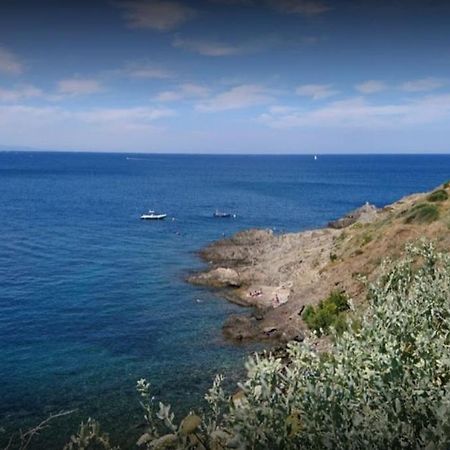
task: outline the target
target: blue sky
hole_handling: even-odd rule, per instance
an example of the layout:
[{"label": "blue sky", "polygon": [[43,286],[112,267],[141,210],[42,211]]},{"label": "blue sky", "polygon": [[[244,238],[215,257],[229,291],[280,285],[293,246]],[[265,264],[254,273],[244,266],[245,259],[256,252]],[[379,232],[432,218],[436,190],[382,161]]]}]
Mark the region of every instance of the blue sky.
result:
[{"label": "blue sky", "polygon": [[2,0],[0,9],[0,148],[25,147],[50,150],[221,153],[319,153],[450,152],[450,2],[427,0],[201,0],[196,1],[148,0],[94,0],[90,1]]}]

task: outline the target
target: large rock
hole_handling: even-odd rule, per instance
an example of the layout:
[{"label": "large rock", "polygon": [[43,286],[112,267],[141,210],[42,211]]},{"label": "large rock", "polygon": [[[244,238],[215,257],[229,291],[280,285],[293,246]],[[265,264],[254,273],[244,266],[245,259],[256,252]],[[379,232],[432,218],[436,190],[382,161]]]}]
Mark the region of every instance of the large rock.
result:
[{"label": "large rock", "polygon": [[219,267],[220,268],[213,269],[207,272],[191,276],[188,280],[192,283],[214,287],[222,288],[227,287],[232,287],[236,288],[241,286],[241,282],[240,277],[237,271],[231,268],[227,268]]},{"label": "large rock", "polygon": [[246,341],[251,340],[256,338],[260,331],[258,327],[256,326],[254,318],[249,317],[241,315],[231,315],[226,321],[222,328],[224,336],[228,339],[239,341]]},{"label": "large rock", "polygon": [[328,225],[330,228],[339,229],[345,228],[357,222],[364,223],[368,223],[372,222],[376,219],[379,209],[373,205],[366,203],[366,204],[355,210],[347,214],[343,217],[337,220],[329,222]]}]

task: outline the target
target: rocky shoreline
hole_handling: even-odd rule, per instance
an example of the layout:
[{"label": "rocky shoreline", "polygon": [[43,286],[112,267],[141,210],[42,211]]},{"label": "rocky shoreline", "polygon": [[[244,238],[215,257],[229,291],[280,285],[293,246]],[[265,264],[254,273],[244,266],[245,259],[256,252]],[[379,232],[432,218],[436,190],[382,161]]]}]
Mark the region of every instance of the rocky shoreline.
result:
[{"label": "rocky shoreline", "polygon": [[425,194],[414,194],[382,209],[366,204],[338,220],[331,222],[325,228],[296,233],[276,234],[269,230],[254,229],[240,232],[229,238],[212,243],[200,251],[201,258],[209,264],[207,270],[189,276],[188,282],[219,290],[220,294],[227,300],[252,309],[250,313],[230,316],[223,326],[224,337],[237,342],[256,340],[271,340],[282,343],[294,340],[301,341],[307,331],[301,315],[306,305],[316,304],[335,290],[345,291],[356,304],[365,298],[365,285],[361,280],[361,275],[369,279],[375,277],[381,261],[386,257],[401,253],[406,242],[427,234],[433,239],[436,227],[443,225],[439,221],[425,227],[413,224],[405,225],[401,216],[418,202],[423,201]]}]

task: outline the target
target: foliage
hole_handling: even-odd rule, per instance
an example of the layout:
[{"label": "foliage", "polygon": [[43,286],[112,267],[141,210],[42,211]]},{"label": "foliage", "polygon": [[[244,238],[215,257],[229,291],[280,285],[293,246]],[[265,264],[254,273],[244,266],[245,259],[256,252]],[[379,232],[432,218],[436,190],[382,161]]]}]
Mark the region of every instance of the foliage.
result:
[{"label": "foliage", "polygon": [[357,325],[340,335],[335,334],[334,346],[330,352],[319,354],[315,349],[314,342],[288,345],[290,363],[286,364],[274,356],[263,357],[256,355],[247,362],[247,378],[240,386],[240,391],[229,399],[221,389],[221,377],[217,378],[208,396],[211,412],[195,422],[196,428],[191,434],[182,434],[182,423],[175,425],[169,408],[161,404],[158,416],[168,427],[169,434],[149,437],[145,444],[149,448],[171,448],[212,449],[229,448],[262,450],[342,448],[355,449],[380,448],[448,448],[450,444],[450,359],[449,355],[450,315],[450,257],[436,252],[430,243],[416,248],[409,248],[406,258],[390,268],[378,284],[370,288],[370,307]]},{"label": "foliage", "polygon": [[336,242],[343,241],[348,237],[348,235],[346,231],[344,230],[335,238]]},{"label": "foliage", "polygon": [[72,435],[69,442],[65,445],[63,450],[118,450],[118,447],[113,447],[110,442],[108,434],[102,432],[99,423],[89,417],[87,424],[81,423],[78,433],[76,435]]},{"label": "foliage", "polygon": [[[288,362],[273,355],[255,355],[247,361],[247,377],[233,396],[227,396],[222,389],[222,377],[218,376],[206,397],[210,409],[202,416],[192,413],[177,424],[169,406],[160,403],[158,409],[153,405],[149,383],[141,379],[137,386],[142,402],[147,428],[137,444],[146,449],[169,449],[216,450],[228,448],[260,450],[327,449],[399,449],[449,449],[450,442],[450,256],[436,251],[431,243],[415,247],[408,247],[405,258],[395,264],[385,263],[384,274],[375,285],[369,287],[369,307],[361,318],[340,335],[333,329],[334,344],[328,353],[318,353],[315,340],[288,344]],[[343,308],[344,301],[334,303]]]},{"label": "foliage", "polygon": [[333,291],[326,299],[321,301],[316,308],[310,305],[306,307],[303,316],[304,320],[310,329],[316,332],[320,336],[329,332],[331,327],[335,328],[338,332],[342,332],[346,327],[346,322],[342,313],[349,309],[348,299],[345,293],[338,291]]},{"label": "foliage", "polygon": [[439,212],[438,208],[434,205],[429,203],[420,203],[413,206],[407,213],[404,222],[408,224],[415,223],[421,223],[419,224],[427,223],[431,223],[439,218]]},{"label": "foliage", "polygon": [[447,200],[449,198],[448,193],[444,190],[442,188],[431,193],[427,198],[428,201],[433,202],[439,202]]},{"label": "foliage", "polygon": [[363,236],[361,245],[364,246],[371,242],[373,240],[373,236],[369,233],[365,233]]},{"label": "foliage", "polygon": [[[150,390],[150,384],[144,379],[139,380],[137,384],[137,390],[141,398],[141,405],[144,411],[144,416],[147,426],[146,430],[137,441],[137,446],[150,449],[223,449],[232,437],[231,433],[219,426],[223,419],[223,412],[229,403],[221,386],[223,380],[223,376],[217,375],[212,387],[205,397],[210,407],[209,415],[202,417],[190,412],[180,423],[175,423],[175,417],[170,406],[159,402],[159,409],[156,410]],[[161,432],[161,423],[165,432]]]}]

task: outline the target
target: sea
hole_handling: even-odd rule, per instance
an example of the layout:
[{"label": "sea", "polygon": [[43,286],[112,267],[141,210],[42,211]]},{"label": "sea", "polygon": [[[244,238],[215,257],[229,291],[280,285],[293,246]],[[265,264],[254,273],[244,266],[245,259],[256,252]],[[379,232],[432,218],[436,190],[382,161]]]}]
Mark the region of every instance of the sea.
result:
[{"label": "sea", "polygon": [[[245,372],[244,361],[256,348],[250,345],[234,345],[222,339],[221,326],[228,315],[246,311],[223,300],[217,292],[187,284],[185,276],[205,266],[196,253],[208,243],[248,228],[269,228],[278,233],[319,227],[368,201],[381,207],[411,193],[429,190],[450,178],[450,155],[321,155],[277,156],[183,155],[32,152],[0,152],[0,449],[15,431],[33,426],[53,413],[75,409],[71,415],[58,419],[32,443],[31,448],[60,449],[81,422],[94,417],[122,448],[132,447],[142,429],[143,416],[135,389],[137,379],[146,378],[151,382],[155,402],[170,403],[177,417],[204,407],[203,397],[218,372],[224,375],[231,393]],[[168,214],[164,221],[141,221],[140,215],[150,209]],[[213,218],[215,209],[236,214],[235,218]]]}]

